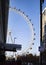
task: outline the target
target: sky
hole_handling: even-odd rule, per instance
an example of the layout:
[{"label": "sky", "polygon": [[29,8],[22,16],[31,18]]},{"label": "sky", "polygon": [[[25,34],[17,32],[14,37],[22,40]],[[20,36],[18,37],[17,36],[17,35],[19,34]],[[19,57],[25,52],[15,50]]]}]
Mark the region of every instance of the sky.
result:
[{"label": "sky", "polygon": [[[16,8],[21,10],[21,11],[25,13],[26,16],[27,14],[30,20],[31,18],[31,24],[32,22],[34,29],[35,27],[35,33],[36,33],[35,37],[35,41],[33,41],[34,43],[34,45],[31,45],[30,41],[31,43],[31,40],[32,36],[31,38],[32,34],[32,28],[31,30],[27,23],[23,17],[24,16],[19,15],[17,12],[10,10],[9,9],[8,23],[8,31],[11,31],[11,33],[13,41],[14,41],[14,37],[16,37],[15,42],[15,44],[21,44],[22,45],[22,49],[21,50],[25,51],[29,46],[32,47],[32,50],[27,50],[34,55],[37,54],[35,55],[39,55],[39,51],[38,48],[40,45],[40,0],[10,0],[10,2],[9,6],[13,7],[17,7]],[[7,33],[7,42],[12,43],[12,42],[9,35]],[[46,5],[45,5],[46,3],[46,1],[43,5],[43,10],[44,8]],[[18,55],[20,51],[17,51]],[[8,41],[8,39],[9,39],[9,40]]]}]

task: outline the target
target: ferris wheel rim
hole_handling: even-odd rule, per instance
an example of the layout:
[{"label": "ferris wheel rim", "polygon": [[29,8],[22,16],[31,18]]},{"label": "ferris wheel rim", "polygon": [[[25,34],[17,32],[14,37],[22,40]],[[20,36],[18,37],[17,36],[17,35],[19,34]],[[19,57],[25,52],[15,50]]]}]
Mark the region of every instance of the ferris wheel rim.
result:
[{"label": "ferris wheel rim", "polygon": [[[26,21],[26,24],[27,22],[32,31],[32,38],[31,45],[33,42],[34,36],[34,32],[33,28],[34,30],[33,25],[31,22],[31,18],[30,20],[27,15],[19,9],[18,10],[15,6],[15,8],[9,7],[9,10],[12,10],[16,12],[22,16]],[[28,50],[30,48],[29,46]]]}]

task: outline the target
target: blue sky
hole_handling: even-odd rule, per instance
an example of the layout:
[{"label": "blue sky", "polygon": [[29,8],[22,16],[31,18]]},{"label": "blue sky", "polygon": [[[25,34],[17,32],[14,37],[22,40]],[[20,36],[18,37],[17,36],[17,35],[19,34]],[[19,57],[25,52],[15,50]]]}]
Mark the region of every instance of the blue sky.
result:
[{"label": "blue sky", "polygon": [[[35,35],[36,40],[34,42],[34,46],[32,46],[32,50],[28,51],[34,54],[35,56],[35,54],[39,55],[38,47],[40,46],[40,0],[10,0],[10,5],[8,5],[12,7],[16,7],[16,8],[21,10],[22,11],[27,15],[28,15],[29,19],[31,19],[31,22],[33,23],[33,27],[35,28],[36,37]],[[23,17],[24,16],[21,16],[15,12],[14,11],[10,11],[9,9],[9,13],[8,26],[8,31],[9,29],[12,33],[12,37],[14,41],[14,37],[16,37],[15,44],[21,44],[24,51],[29,45],[29,43],[31,39],[31,36],[32,32],[31,34],[32,29],[31,31],[28,25]],[[11,42],[10,39],[9,37],[9,42]],[[46,2],[44,5],[45,7]],[[43,8],[44,8],[44,7],[43,6]],[[8,36],[7,35],[7,37],[8,37]],[[7,40],[7,42],[8,42],[8,41]]]}]

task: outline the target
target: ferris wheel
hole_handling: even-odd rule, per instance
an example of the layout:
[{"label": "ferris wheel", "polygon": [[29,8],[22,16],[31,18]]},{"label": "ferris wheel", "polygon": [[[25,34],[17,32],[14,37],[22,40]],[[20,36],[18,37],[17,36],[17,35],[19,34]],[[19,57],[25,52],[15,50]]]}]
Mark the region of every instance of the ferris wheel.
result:
[{"label": "ferris wheel", "polygon": [[[11,11],[15,12],[24,18],[27,24],[28,24],[31,31],[32,32],[30,44],[29,46],[24,52],[26,52],[30,49],[32,49],[32,45],[34,45],[35,35],[35,30],[31,21],[32,20],[28,18],[28,15],[27,15],[19,9],[18,10],[15,6],[15,8],[9,7],[9,10],[13,10]],[[9,34],[11,37],[11,40],[13,44],[12,36],[11,36],[11,32],[9,32]],[[23,51],[22,49],[21,53],[23,53]]]}]

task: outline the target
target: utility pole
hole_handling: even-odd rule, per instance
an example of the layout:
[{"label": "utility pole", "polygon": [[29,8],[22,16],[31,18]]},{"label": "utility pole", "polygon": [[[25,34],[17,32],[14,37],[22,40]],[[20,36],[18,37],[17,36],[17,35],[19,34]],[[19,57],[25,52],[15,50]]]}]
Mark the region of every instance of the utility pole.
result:
[{"label": "utility pole", "polygon": [[[44,0],[40,0],[40,47],[42,47],[42,5],[44,2]],[[40,65],[42,65],[42,52],[40,50]]]}]

